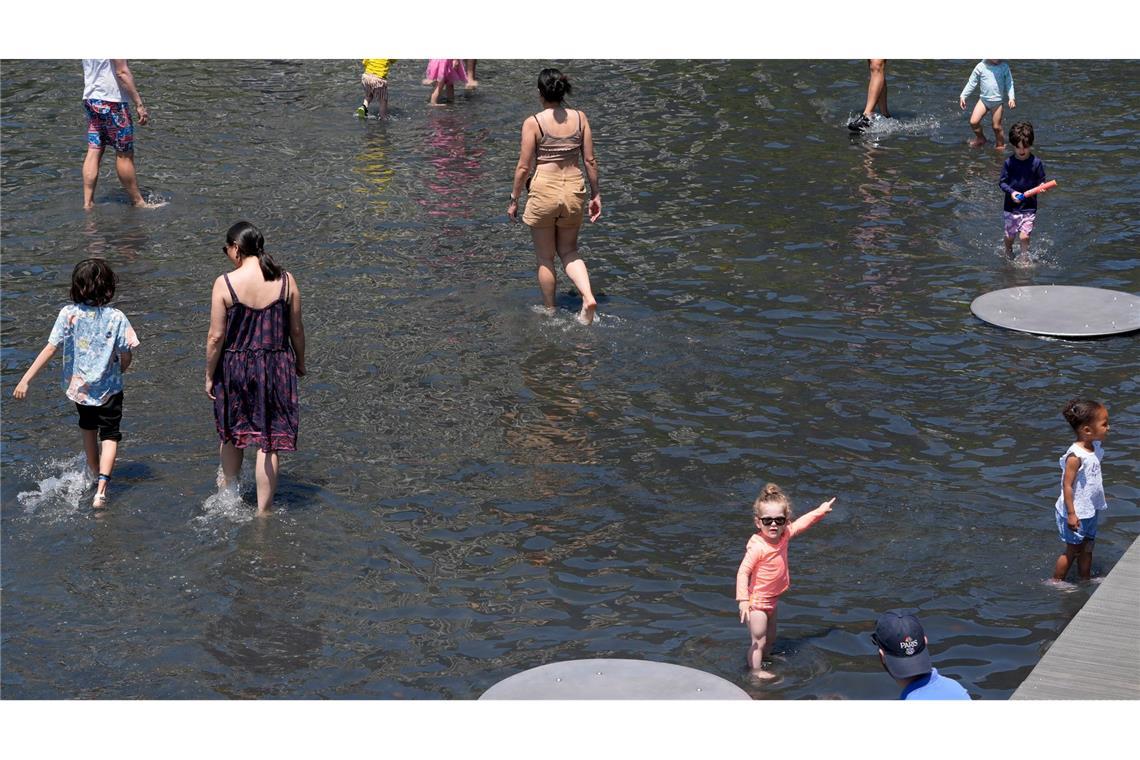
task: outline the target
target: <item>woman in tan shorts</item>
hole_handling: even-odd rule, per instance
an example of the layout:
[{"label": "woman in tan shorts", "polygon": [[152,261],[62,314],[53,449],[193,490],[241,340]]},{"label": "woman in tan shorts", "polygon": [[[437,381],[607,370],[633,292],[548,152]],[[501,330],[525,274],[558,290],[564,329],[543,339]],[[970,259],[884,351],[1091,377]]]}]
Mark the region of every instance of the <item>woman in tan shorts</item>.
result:
[{"label": "woman in tan shorts", "polygon": [[[519,196],[533,167],[535,171],[528,188],[528,198],[522,221],[530,227],[537,257],[538,279],[544,305],[549,311],[555,308],[556,280],[553,256],[558,255],[566,273],[574,283],[583,299],[578,319],[582,324],[591,324],[596,307],[585,263],[578,254],[578,233],[587,209],[592,223],[601,216],[601,203],[591,129],[585,113],[565,107],[564,98],[572,91],[568,78],[556,69],[546,68],[538,76],[538,87],[543,110],[525,120],[522,126],[521,148],[507,211],[512,220],[517,220]],[[589,192],[579,164],[580,158],[585,163]]]}]

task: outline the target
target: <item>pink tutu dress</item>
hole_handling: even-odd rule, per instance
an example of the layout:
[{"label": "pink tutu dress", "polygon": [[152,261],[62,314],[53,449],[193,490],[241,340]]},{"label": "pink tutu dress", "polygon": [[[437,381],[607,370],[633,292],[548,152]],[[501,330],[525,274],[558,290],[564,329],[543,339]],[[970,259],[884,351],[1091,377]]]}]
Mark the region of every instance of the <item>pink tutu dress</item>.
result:
[{"label": "pink tutu dress", "polygon": [[434,81],[440,81],[444,84],[465,84],[468,78],[465,68],[461,60],[449,59],[430,59],[425,74],[425,78]]}]

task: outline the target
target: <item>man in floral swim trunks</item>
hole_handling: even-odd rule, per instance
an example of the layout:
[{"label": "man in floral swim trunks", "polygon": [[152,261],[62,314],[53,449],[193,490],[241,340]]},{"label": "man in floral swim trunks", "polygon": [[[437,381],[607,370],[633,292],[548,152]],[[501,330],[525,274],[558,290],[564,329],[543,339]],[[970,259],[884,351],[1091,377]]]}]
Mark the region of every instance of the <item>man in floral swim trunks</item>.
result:
[{"label": "man in floral swim trunks", "polygon": [[107,146],[111,145],[116,153],[116,172],[134,207],[147,205],[138,188],[134,163],[134,130],[129,105],[123,98],[124,91],[131,98],[138,112],[138,123],[145,126],[149,120],[149,114],[141,99],[125,59],[83,59],[84,79],[84,105],[88,120],[87,136],[88,148],[83,167],[84,209],[91,209],[94,204],[94,197],[102,156]]}]

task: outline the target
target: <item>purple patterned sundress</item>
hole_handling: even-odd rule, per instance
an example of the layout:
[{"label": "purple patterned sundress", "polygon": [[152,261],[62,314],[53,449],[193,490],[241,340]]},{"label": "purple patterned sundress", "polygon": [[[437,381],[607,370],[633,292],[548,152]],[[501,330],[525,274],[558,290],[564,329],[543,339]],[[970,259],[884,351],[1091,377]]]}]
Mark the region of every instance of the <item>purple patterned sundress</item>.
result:
[{"label": "purple patterned sundress", "polygon": [[263,451],[295,451],[299,423],[298,383],[290,335],[290,321],[287,294],[288,276],[282,271],[282,288],[278,299],[262,309],[254,309],[241,304],[227,276],[223,275],[233,301],[226,314],[226,329],[222,356],[214,375],[214,410],[217,430],[221,441],[239,448],[255,445]]}]

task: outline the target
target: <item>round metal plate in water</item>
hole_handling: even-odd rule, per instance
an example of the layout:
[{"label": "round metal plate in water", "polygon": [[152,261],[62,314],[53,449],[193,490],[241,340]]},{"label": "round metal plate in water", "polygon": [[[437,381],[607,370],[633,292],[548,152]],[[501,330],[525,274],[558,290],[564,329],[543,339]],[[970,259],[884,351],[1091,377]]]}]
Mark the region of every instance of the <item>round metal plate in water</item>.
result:
[{"label": "round metal plate in water", "polygon": [[971,303],[971,310],[979,319],[1004,328],[1041,335],[1077,338],[1105,336],[1140,330],[1140,296],[1114,290],[1077,286],[1044,285],[1016,287],[989,292],[978,297]]},{"label": "round metal plate in water", "polygon": [[688,667],[658,662],[624,659],[583,659],[547,664],[511,676],[490,687],[480,698],[489,700],[596,699],[664,700],[671,699],[751,699],[743,689],[720,677]]}]

